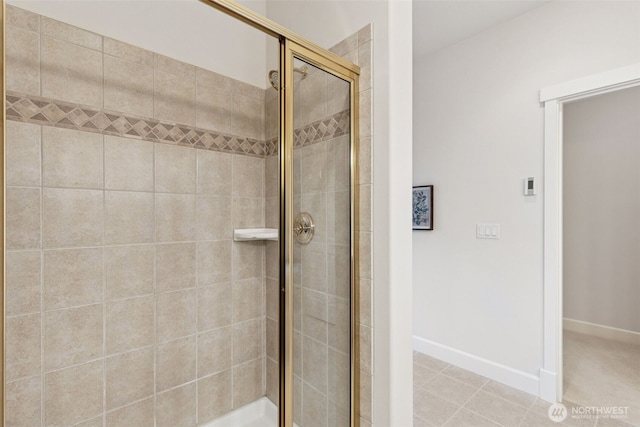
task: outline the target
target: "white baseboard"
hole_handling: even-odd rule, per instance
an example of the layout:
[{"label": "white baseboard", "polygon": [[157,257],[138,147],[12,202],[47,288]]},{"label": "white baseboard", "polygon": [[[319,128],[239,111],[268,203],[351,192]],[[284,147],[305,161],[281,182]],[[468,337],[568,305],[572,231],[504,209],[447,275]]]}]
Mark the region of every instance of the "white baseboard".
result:
[{"label": "white baseboard", "polygon": [[413,336],[413,348],[417,351],[480,375],[509,386],[539,397],[539,378],[535,376],[486,359],[416,336]]},{"label": "white baseboard", "polygon": [[540,368],[539,389],[539,395],[540,399],[544,400],[550,403],[555,403],[559,401],[559,396],[557,380],[557,373]]},{"label": "white baseboard", "polygon": [[593,323],[566,318],[563,318],[563,329],[570,331],[618,341],[636,345],[640,345],[640,333],[633,331],[626,330]]}]

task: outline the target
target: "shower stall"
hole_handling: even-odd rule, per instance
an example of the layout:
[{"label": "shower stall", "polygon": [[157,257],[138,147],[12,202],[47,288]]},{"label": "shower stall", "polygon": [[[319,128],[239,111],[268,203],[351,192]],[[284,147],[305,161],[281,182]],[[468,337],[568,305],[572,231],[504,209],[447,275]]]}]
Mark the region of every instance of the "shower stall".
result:
[{"label": "shower stall", "polygon": [[[4,204],[3,404],[5,426],[82,426],[335,427],[360,425],[361,359],[370,366],[370,353],[359,354],[360,343],[370,344],[370,329],[359,313],[359,209],[358,162],[359,67],[344,58],[371,41],[357,33],[330,53],[249,9],[228,0],[204,0],[157,6],[150,2],[13,2],[3,5],[4,41]],[[168,30],[188,10],[190,25]]]}]

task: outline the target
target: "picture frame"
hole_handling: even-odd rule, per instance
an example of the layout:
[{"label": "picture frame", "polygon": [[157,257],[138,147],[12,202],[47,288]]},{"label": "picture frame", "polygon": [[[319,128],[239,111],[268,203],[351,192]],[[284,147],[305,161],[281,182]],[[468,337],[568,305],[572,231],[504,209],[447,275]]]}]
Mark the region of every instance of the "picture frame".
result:
[{"label": "picture frame", "polygon": [[433,197],[434,193],[433,185],[427,185],[423,186],[413,186],[413,213],[412,224],[413,230],[433,230],[434,223],[433,221],[434,199]]}]

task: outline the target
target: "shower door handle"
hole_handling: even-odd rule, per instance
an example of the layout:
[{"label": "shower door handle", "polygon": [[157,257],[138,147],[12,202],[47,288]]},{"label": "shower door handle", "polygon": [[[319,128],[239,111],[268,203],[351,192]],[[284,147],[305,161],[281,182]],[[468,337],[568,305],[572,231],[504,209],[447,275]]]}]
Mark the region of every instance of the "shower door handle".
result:
[{"label": "shower door handle", "polygon": [[294,221],[293,230],[297,242],[303,244],[308,244],[312,240],[315,230],[315,225],[312,218],[310,214],[306,212],[302,212],[297,215]]}]

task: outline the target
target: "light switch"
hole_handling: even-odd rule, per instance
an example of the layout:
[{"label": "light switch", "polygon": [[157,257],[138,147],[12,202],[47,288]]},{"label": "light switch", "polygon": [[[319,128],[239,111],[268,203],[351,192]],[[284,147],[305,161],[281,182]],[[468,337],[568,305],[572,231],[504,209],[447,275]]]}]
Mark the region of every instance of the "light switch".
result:
[{"label": "light switch", "polygon": [[501,229],[500,224],[478,223],[476,226],[476,237],[480,239],[500,239]]}]

